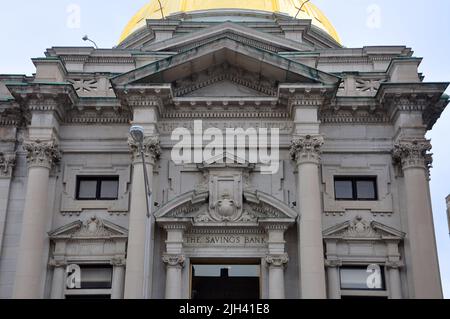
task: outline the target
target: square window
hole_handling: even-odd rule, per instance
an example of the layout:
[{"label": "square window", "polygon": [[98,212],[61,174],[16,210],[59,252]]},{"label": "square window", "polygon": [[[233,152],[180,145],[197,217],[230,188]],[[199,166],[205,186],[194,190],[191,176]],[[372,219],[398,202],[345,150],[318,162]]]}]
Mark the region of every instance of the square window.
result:
[{"label": "square window", "polygon": [[335,196],[335,200],[348,201],[372,201],[377,200],[377,188],[376,177],[352,176],[347,177],[343,177],[339,176],[334,178]]},{"label": "square window", "polygon": [[77,179],[77,187],[76,196],[77,200],[118,200],[119,177],[115,176],[102,176],[98,177],[94,176],[78,176]]}]

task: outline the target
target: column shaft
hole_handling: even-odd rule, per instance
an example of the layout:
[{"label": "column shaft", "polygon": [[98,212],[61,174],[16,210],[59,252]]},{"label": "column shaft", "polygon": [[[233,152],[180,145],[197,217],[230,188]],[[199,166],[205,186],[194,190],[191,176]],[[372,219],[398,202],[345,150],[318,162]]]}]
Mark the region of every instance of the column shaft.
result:
[{"label": "column shaft", "polygon": [[400,273],[398,268],[394,267],[389,269],[390,290],[390,298],[393,299],[402,299],[401,284],[400,277]]},{"label": "column shaft", "polygon": [[328,289],[328,299],[341,299],[340,294],[340,285],[339,272],[339,268],[335,266],[329,266],[327,269],[328,279],[327,277]]},{"label": "column shaft", "polygon": [[[144,184],[143,164],[140,162],[134,164],[133,173],[131,200],[129,224],[129,234],[127,252],[127,259],[125,289],[125,298],[130,299],[140,299],[144,298],[144,289],[143,285],[144,281],[145,249],[145,243],[146,237],[152,234],[146,234],[147,210],[147,205]],[[149,184],[152,185],[153,177],[153,165],[147,165]],[[150,254],[146,254],[151,258]]]},{"label": "column shaft", "polygon": [[271,265],[270,267],[269,265],[269,299],[285,299],[285,295],[284,274],[284,268],[281,266],[275,266]]},{"label": "column shaft", "polygon": [[433,217],[431,208],[427,182],[427,171],[423,168],[410,167],[404,170],[405,189],[406,197],[406,207],[408,223],[408,236],[411,252],[410,256],[412,263],[412,276],[414,291],[414,298],[423,299],[423,298],[442,299],[442,292],[434,231]]},{"label": "column shaft", "polygon": [[114,265],[113,270],[113,275],[112,290],[111,299],[123,299],[124,297],[124,285],[125,273],[125,269],[124,265]]},{"label": "column shaft", "polygon": [[26,198],[22,224],[20,243],[18,254],[17,265],[15,280],[13,297],[19,299],[38,299],[43,297],[43,277],[47,262],[43,257],[45,245],[47,240],[46,231],[48,212],[48,196],[49,168],[45,167],[37,166],[29,169]]}]

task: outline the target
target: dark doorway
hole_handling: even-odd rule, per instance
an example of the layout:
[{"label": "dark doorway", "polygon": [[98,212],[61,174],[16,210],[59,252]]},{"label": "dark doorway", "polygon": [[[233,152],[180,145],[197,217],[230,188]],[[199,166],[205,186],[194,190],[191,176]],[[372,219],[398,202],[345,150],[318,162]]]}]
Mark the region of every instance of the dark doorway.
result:
[{"label": "dark doorway", "polygon": [[260,299],[260,265],[243,265],[239,264],[231,265],[192,265],[192,299]]}]

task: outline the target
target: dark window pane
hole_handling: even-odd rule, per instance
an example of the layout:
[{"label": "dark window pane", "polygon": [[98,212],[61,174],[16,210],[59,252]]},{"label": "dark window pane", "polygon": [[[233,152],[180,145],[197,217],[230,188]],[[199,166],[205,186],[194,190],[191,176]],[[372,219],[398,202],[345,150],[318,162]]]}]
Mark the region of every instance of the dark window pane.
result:
[{"label": "dark window pane", "polygon": [[97,185],[97,181],[95,180],[80,180],[79,183],[78,198],[81,199],[96,199]]},{"label": "dark window pane", "polygon": [[94,266],[81,266],[81,285],[82,289],[110,289],[112,285],[112,267]]},{"label": "dark window pane", "polygon": [[360,199],[367,199],[371,200],[376,199],[375,183],[372,179],[367,181],[358,181],[356,182],[357,192],[357,198]]},{"label": "dark window pane", "polygon": [[341,289],[348,290],[385,290],[384,283],[384,276],[381,266],[376,273],[373,269],[367,270],[369,269],[365,267],[357,268],[341,268],[340,271],[341,285]]},{"label": "dark window pane", "polygon": [[353,195],[352,182],[351,180],[336,180],[335,183],[335,189],[336,199],[353,199]]},{"label": "dark window pane", "polygon": [[100,197],[103,199],[117,199],[118,197],[118,181],[116,180],[105,180],[101,182],[101,192]]}]

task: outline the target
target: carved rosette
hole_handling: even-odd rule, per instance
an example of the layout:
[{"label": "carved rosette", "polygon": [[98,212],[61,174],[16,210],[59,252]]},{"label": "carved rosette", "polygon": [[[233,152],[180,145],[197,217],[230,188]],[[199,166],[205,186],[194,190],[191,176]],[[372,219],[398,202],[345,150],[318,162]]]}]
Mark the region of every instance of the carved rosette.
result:
[{"label": "carved rosette", "polygon": [[29,167],[43,167],[51,169],[55,164],[59,162],[61,158],[61,154],[59,150],[58,145],[53,141],[48,141],[44,142],[39,140],[33,141],[25,142],[23,146],[24,150],[27,151],[27,159]]},{"label": "carved rosette", "polygon": [[428,170],[431,168],[432,160],[432,154],[428,153],[432,148],[431,144],[429,140],[412,140],[410,141],[404,140],[394,145],[394,148],[392,153],[394,161],[395,162],[401,165],[403,169],[414,168],[424,168]]},{"label": "carved rosette", "polygon": [[289,262],[289,258],[287,254],[282,254],[280,255],[267,255],[265,259],[266,263],[271,267],[283,267]]},{"label": "carved rosette", "polygon": [[[161,150],[159,138],[156,136],[149,136],[144,138],[143,145],[143,149],[145,158],[147,163],[154,164],[159,158],[161,154]],[[128,143],[132,153],[133,162],[138,164],[141,160],[141,157],[139,144],[134,141],[131,137],[128,141]]]},{"label": "carved rosette", "polygon": [[312,136],[308,135],[303,137],[296,137],[292,140],[290,154],[293,160],[299,164],[306,163],[312,163],[319,164],[321,152],[321,148],[324,143],[324,138],[321,136]]},{"label": "carved rosette", "polygon": [[184,255],[172,254],[164,254],[162,258],[163,261],[167,266],[168,267],[183,268],[185,263],[185,257]]},{"label": "carved rosette", "polygon": [[0,153],[0,178],[11,177],[13,168],[15,165],[16,158],[16,154],[14,153]]}]

